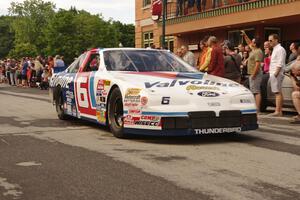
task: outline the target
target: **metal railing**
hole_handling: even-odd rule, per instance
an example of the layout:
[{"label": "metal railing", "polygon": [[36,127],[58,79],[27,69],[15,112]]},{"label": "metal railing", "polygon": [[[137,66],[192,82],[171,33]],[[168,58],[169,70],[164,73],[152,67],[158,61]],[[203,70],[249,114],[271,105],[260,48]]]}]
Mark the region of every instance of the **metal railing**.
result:
[{"label": "metal railing", "polygon": [[223,3],[224,1],[219,0],[219,2],[223,2],[217,7],[213,8],[210,0],[205,0],[210,3],[206,5],[205,10],[197,10],[197,4],[195,3],[194,7],[188,8],[186,3],[184,6],[181,14],[178,10],[176,2],[168,3],[167,10],[167,24],[174,24],[206,18],[218,16],[234,13],[241,12],[249,10],[262,8],[270,6],[289,3],[293,2],[298,0],[251,0],[244,2],[239,3],[234,0],[224,0],[228,3],[226,4]]}]

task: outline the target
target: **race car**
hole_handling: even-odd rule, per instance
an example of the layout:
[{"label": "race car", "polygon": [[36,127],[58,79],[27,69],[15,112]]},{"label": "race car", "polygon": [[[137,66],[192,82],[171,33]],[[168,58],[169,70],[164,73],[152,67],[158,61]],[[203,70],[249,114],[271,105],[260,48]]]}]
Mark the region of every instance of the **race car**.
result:
[{"label": "race car", "polygon": [[64,120],[71,116],[82,119],[89,120],[102,125],[108,125],[113,135],[119,138],[125,138],[133,134],[164,136],[177,136],[239,132],[258,129],[255,101],[252,93],[241,85],[233,81],[199,72],[195,69],[167,50],[162,50],[127,48],[109,48],[107,49],[95,49],[87,51],[80,56],[64,71],[53,75],[50,80],[50,92],[52,101],[56,108],[58,118]]}]

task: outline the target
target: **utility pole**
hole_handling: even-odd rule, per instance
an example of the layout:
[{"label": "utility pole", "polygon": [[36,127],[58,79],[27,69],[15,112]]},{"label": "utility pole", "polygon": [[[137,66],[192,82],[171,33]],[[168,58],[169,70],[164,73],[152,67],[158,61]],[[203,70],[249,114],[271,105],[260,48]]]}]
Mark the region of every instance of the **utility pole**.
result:
[{"label": "utility pole", "polygon": [[165,41],[166,25],[167,5],[167,0],[163,0],[163,11],[162,26],[162,47],[165,48],[166,46]]}]

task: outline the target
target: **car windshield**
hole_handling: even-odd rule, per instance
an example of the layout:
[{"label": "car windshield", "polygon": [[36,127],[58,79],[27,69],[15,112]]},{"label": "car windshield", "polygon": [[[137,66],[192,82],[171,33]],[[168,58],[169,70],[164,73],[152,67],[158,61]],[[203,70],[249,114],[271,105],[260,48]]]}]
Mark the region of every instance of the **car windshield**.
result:
[{"label": "car windshield", "polygon": [[130,71],[141,72],[162,71],[188,72],[198,72],[194,68],[190,66],[180,59],[168,51],[148,50],[108,50],[103,52],[104,60],[106,67],[108,71]]}]

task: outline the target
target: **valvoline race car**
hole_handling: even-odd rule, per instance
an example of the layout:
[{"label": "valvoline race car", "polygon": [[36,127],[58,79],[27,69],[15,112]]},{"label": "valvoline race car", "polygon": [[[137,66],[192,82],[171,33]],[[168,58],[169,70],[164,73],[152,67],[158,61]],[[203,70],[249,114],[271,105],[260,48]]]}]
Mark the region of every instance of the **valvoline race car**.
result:
[{"label": "valvoline race car", "polygon": [[248,130],[254,130],[258,128],[255,102],[252,93],[241,85],[229,80],[199,72],[171,53],[164,50],[158,50],[126,48],[116,48],[114,49],[95,49],[85,52],[79,57],[64,71],[53,75],[50,81],[50,91],[59,119],[65,119],[70,116],[93,121],[100,124],[109,126],[115,137],[123,138],[131,134],[164,135],[172,136],[238,132]]}]

